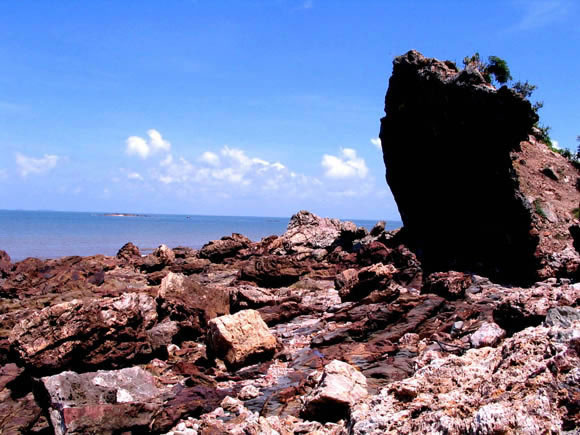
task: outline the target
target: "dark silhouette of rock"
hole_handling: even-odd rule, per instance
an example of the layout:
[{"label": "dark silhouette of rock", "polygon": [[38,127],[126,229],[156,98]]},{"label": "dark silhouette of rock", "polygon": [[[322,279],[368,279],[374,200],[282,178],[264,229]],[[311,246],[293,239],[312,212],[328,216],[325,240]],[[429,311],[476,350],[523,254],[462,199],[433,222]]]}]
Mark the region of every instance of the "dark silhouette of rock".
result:
[{"label": "dark silhouette of rock", "polygon": [[395,58],[385,102],[385,116],[381,121],[380,134],[388,183],[396,200],[406,231],[408,245],[418,254],[426,272],[453,270],[472,271],[504,281],[531,283],[539,266],[535,254],[539,238],[532,232],[532,215],[530,204],[522,194],[512,164],[509,152],[520,149],[520,141],[525,140],[538,118],[528,101],[506,87],[497,90],[486,82],[479,72],[469,69],[460,72],[454,64],[424,57],[415,50]]}]

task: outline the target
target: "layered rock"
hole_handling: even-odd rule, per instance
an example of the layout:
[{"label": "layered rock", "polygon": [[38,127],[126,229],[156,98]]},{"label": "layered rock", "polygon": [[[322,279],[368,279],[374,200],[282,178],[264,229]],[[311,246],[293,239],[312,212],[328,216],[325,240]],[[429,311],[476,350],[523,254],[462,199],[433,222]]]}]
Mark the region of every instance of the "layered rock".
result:
[{"label": "layered rock", "polygon": [[157,307],[153,298],[143,294],[129,293],[117,298],[83,300],[76,300],[52,306],[33,313],[14,327],[10,336],[10,341],[21,362],[27,366],[31,371],[50,372],[72,368],[88,369],[92,367],[108,367],[126,363],[152,353],[153,349],[147,331],[157,323]]},{"label": "layered rock", "polygon": [[[528,182],[521,184],[510,153],[522,150],[520,142],[528,139],[537,117],[529,102],[505,86],[497,90],[488,83],[477,70],[469,68],[461,72],[452,62],[426,58],[415,50],[394,59],[393,70],[385,100],[385,116],[381,121],[381,140],[388,183],[396,201],[404,224],[407,243],[418,254],[427,272],[454,270],[480,273],[497,280],[515,283],[531,283],[537,277],[546,253],[539,249],[545,245],[538,227]],[[546,177],[538,171],[537,176]]]}]

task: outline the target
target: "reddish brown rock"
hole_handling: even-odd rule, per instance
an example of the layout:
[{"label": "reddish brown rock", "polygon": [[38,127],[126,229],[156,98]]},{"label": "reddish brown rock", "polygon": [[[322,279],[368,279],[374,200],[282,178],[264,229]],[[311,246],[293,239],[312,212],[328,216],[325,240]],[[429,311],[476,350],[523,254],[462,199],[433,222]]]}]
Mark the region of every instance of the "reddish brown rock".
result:
[{"label": "reddish brown rock", "polygon": [[425,280],[422,291],[425,293],[434,293],[449,299],[457,299],[463,297],[466,289],[472,285],[472,279],[470,275],[460,272],[450,271],[448,272],[438,272],[430,274]]},{"label": "reddish brown rock", "polygon": [[179,324],[182,336],[189,336],[188,339],[205,334],[209,320],[230,313],[230,297],[229,292],[226,288],[218,287],[203,286],[184,275],[171,272],[162,280],[157,296],[160,313]]},{"label": "reddish brown rock", "polygon": [[129,262],[137,260],[141,258],[141,254],[139,248],[132,243],[128,242],[117,252],[116,257],[122,260]]},{"label": "reddish brown rock", "polygon": [[86,370],[95,367],[117,367],[152,353],[152,347],[146,331],[155,325],[157,318],[156,304],[153,298],[144,294],[129,293],[117,298],[84,300],[76,300],[52,306],[33,313],[16,325],[10,335],[10,343],[24,365],[33,372],[52,372],[72,368]]},{"label": "reddish brown rock", "polygon": [[4,251],[0,250],[0,278],[2,278],[6,277],[12,268],[11,259],[9,255]]},{"label": "reddish brown rock", "polygon": [[222,237],[220,240],[212,241],[202,247],[199,253],[199,257],[210,260],[212,262],[219,263],[228,258],[235,257],[241,250],[246,249],[251,245],[251,240],[240,234],[234,233],[230,236]]},{"label": "reddish brown rock", "polygon": [[383,265],[381,262],[361,269],[358,273],[356,280],[353,279],[349,281],[349,285],[343,286],[339,291],[339,295],[343,301],[358,300],[363,298],[375,290],[381,290],[386,288],[393,277],[397,273],[397,269],[391,264]]}]

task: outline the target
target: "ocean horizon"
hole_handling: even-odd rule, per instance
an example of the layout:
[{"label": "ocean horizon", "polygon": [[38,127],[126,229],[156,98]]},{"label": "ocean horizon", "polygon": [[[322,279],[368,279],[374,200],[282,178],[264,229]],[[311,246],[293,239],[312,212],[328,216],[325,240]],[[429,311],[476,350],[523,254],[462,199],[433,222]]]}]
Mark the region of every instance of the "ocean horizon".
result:
[{"label": "ocean horizon", "polygon": [[[197,250],[206,243],[234,233],[240,233],[254,241],[258,241],[265,237],[284,233],[291,217],[214,216],[204,215],[129,213],[43,211],[0,210],[0,250],[6,251],[14,262],[30,257],[45,259],[67,256],[85,256],[101,254],[112,256],[127,242],[133,242],[145,255],[163,243],[169,247],[186,246]],[[360,219],[340,219],[351,221],[370,230],[378,220]],[[390,230],[398,228],[403,224],[398,220],[387,221],[386,228]]]}]

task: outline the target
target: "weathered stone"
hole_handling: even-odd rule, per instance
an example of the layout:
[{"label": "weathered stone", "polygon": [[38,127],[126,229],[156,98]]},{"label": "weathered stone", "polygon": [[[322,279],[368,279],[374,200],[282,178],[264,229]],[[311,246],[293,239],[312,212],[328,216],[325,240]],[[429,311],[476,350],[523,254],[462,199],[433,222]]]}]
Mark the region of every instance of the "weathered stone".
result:
[{"label": "weathered stone", "polygon": [[580,363],[577,344],[580,322],[576,320],[569,328],[539,326],[526,329],[507,339],[497,348],[486,347],[469,350],[462,356],[449,355],[431,358],[409,378],[391,384],[378,394],[356,404],[351,413],[351,434],[404,433],[556,433],[576,427],[579,423],[577,410],[579,390],[577,386],[570,387],[575,369]]},{"label": "weathered stone", "polygon": [[9,255],[4,251],[0,250],[0,278],[2,278],[6,277],[12,268],[11,259]]},{"label": "weathered stone", "polygon": [[484,322],[478,330],[471,335],[470,340],[472,347],[477,348],[488,346],[494,346],[498,344],[502,338],[506,335],[504,330],[500,328],[497,324],[493,323]]},{"label": "weathered stone", "polygon": [[457,299],[463,297],[466,289],[472,285],[472,279],[470,275],[460,272],[451,271],[447,272],[438,272],[430,274],[425,280],[422,291],[425,293],[434,293],[439,295],[448,299]]},{"label": "weathered stone", "polygon": [[580,320],[580,311],[576,308],[565,306],[552,308],[548,311],[546,317],[545,322],[547,326],[558,326],[564,328],[569,328],[574,321]]},{"label": "weathered stone", "polygon": [[183,275],[170,272],[162,281],[157,296],[157,301],[161,314],[179,323],[181,329],[188,329],[181,334],[191,334],[198,336],[205,334],[209,320],[218,316],[229,314],[230,304],[230,296],[227,288],[204,286]]},{"label": "weathered stone", "polygon": [[53,376],[41,378],[39,382],[39,401],[47,407],[54,431],[57,435],[94,433],[95,434],[111,434],[126,431],[147,430],[155,414],[162,408],[164,400],[164,391],[156,386],[153,376],[139,367],[134,367],[113,371],[102,371],[80,374],[69,370]]},{"label": "weathered stone", "polygon": [[358,300],[366,296],[373,291],[378,290],[383,290],[387,288],[389,283],[398,270],[391,264],[383,265],[381,262],[368,267],[362,268],[358,273],[356,280],[350,280],[348,285],[343,286],[339,291],[339,295],[343,301]]},{"label": "weathered stone", "polygon": [[116,257],[122,260],[130,261],[142,258],[141,257],[140,249],[131,242],[129,242],[124,245],[121,248],[117,253]]},{"label": "weathered stone", "polygon": [[261,360],[270,358],[275,352],[277,345],[276,339],[270,332],[266,324],[256,310],[244,310],[235,314],[218,317],[209,321],[208,346],[215,356],[224,360],[229,368],[235,369]]},{"label": "weathered stone", "polygon": [[347,418],[351,407],[359,401],[367,396],[367,384],[365,376],[350,365],[344,362],[338,360],[334,360],[325,366],[323,372],[319,374],[320,379],[315,389],[305,397],[302,414],[307,417],[319,421],[337,421],[343,418]]},{"label": "weathered stone", "polygon": [[52,306],[33,313],[16,325],[10,335],[10,343],[22,362],[32,371],[49,372],[71,368],[87,370],[93,367],[115,367],[152,353],[152,347],[146,331],[155,325],[157,318],[156,304],[153,298],[143,294],[129,293],[117,298],[85,300],[75,300]]},{"label": "weathered stone", "polygon": [[230,236],[223,237],[219,240],[212,241],[203,246],[199,252],[199,256],[202,258],[208,259],[212,262],[217,263],[221,262],[225,259],[233,257],[240,251],[249,247],[251,243],[251,240],[240,234],[234,233]]}]

